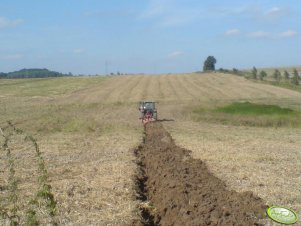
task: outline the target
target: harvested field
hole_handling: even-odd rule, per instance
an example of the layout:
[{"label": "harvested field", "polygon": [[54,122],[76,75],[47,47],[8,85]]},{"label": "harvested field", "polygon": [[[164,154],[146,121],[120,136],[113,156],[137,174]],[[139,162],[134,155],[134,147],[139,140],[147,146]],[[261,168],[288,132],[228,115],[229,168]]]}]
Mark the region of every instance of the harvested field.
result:
[{"label": "harvested field", "polygon": [[[270,128],[226,125],[195,120],[193,110],[198,107],[213,108],[237,101],[248,101],[256,103],[273,104],[301,111],[301,93],[268,85],[255,83],[240,77],[216,73],[206,74],[145,76],[128,76],[101,78],[70,78],[11,80],[0,80],[0,127],[3,128],[8,120],[28,134],[32,135],[37,141],[48,172],[48,181],[52,188],[52,193],[57,202],[55,220],[62,225],[130,225],[135,219],[139,221],[139,203],[136,199],[133,179],[137,168],[133,151],[141,142],[143,134],[143,127],[138,119],[137,102],[144,99],[158,101],[159,119],[178,145],[191,151],[193,157],[206,163],[210,172],[225,183],[228,189],[240,192],[252,192],[261,198],[268,204],[286,205],[301,213],[300,168],[300,128],[283,127],[279,128]],[[35,180],[24,180],[34,169],[35,158],[30,154],[22,154],[22,143],[11,146],[13,155],[17,160],[16,169],[16,179],[21,183],[17,190],[18,197],[31,197],[31,188],[37,185]],[[5,152],[1,151],[0,193],[1,197],[7,197],[7,190],[2,188],[7,186],[9,170]],[[16,203],[20,206],[25,204],[20,200]],[[18,214],[25,216],[20,207]],[[1,207],[5,199],[0,199]]]}]

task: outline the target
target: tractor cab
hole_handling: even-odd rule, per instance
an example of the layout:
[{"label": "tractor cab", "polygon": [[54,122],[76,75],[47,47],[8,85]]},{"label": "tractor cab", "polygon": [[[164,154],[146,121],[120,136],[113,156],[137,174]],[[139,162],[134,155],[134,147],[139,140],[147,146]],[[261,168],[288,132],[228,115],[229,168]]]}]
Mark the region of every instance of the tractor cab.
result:
[{"label": "tractor cab", "polygon": [[145,109],[151,110],[155,109],[155,102],[146,101],[144,102],[140,102],[140,108]]},{"label": "tractor cab", "polygon": [[157,119],[157,110],[155,104],[155,102],[151,101],[144,101],[139,103],[139,110],[141,114],[140,117],[141,120],[142,118],[142,121],[156,121]]}]

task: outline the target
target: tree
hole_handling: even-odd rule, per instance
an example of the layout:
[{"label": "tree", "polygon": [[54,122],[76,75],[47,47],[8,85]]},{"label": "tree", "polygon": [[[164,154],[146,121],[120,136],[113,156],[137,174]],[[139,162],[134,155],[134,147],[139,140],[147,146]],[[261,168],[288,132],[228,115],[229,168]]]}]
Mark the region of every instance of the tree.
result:
[{"label": "tree", "polygon": [[299,78],[300,79],[299,73],[298,73],[297,69],[294,69],[293,74],[293,76],[295,76]]},{"label": "tree", "polygon": [[258,71],[257,71],[256,67],[253,67],[252,72],[252,77],[253,79],[257,79],[257,75]]},{"label": "tree", "polygon": [[7,74],[0,73],[0,76],[4,76],[5,74],[5,78],[10,78],[8,79],[15,78],[40,78],[53,77],[57,77],[68,76],[67,74],[63,74],[58,72],[47,70],[49,69],[22,69],[22,70],[6,73]]},{"label": "tree", "polygon": [[204,71],[214,71],[215,69],[215,65],[217,61],[214,57],[215,56],[208,56],[204,63],[203,70]]},{"label": "tree", "polygon": [[290,79],[289,78],[289,74],[285,69],[284,74],[285,81],[286,80]]},{"label": "tree", "polygon": [[5,73],[0,72],[0,78],[6,78],[7,74]]},{"label": "tree", "polygon": [[261,71],[259,75],[259,79],[262,80],[266,77],[267,77],[267,73],[265,71]]},{"label": "tree", "polygon": [[281,72],[277,69],[276,69],[273,74],[273,76],[277,82],[279,82],[281,78]]},{"label": "tree", "polygon": [[299,80],[300,78],[297,70],[295,68],[293,72],[293,78],[292,76],[291,82],[295,85],[299,85]]},{"label": "tree", "polygon": [[234,68],[232,69],[233,73],[234,74],[238,75],[239,73],[238,69]]}]

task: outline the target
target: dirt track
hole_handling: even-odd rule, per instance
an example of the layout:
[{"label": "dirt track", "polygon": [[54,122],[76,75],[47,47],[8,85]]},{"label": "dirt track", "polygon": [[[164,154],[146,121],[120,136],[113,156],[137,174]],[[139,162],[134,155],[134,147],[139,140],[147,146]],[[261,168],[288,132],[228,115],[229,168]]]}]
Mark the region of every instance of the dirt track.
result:
[{"label": "dirt track", "polygon": [[258,220],[264,217],[266,206],[260,198],[256,197],[250,192],[239,193],[227,190],[225,183],[209,172],[206,166],[201,160],[197,160],[190,157],[190,152],[175,145],[170,135],[166,132],[161,123],[152,123],[146,125],[144,142],[135,152],[137,156],[140,168],[137,181],[138,193],[140,193],[140,199],[146,203],[141,208],[144,222],[135,222],[136,225],[210,225],[259,225]]}]

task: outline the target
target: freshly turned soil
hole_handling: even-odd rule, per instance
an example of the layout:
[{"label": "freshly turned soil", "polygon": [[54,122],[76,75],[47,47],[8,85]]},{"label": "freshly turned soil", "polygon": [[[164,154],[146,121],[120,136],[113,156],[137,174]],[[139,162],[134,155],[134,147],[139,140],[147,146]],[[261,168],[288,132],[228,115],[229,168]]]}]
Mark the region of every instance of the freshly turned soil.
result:
[{"label": "freshly turned soil", "polygon": [[244,226],[251,225],[260,225],[257,221],[265,216],[265,211],[267,207],[263,200],[249,192],[240,193],[228,190],[224,182],[212,174],[208,169],[205,163],[198,159],[193,159],[190,155],[190,151],[184,149],[176,146],[169,133],[165,130],[160,122],[146,124],[144,142],[135,151],[139,168],[136,183],[139,197],[145,204],[140,207],[143,219],[139,222],[133,222],[133,225],[187,225],[191,226],[198,225],[240,225]]}]

